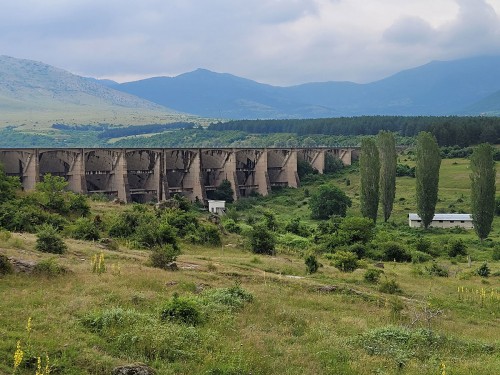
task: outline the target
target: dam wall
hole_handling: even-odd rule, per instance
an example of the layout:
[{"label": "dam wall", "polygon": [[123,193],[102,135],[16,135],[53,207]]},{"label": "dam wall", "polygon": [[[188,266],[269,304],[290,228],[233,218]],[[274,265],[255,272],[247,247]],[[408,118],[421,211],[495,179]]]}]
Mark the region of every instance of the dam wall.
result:
[{"label": "dam wall", "polygon": [[320,173],[324,172],[326,158],[330,155],[338,158],[346,165],[350,165],[357,156],[358,150],[354,148],[340,148],[162,148],[146,149],[98,148],[93,149],[81,148],[24,148],[0,149],[0,161],[7,175],[19,177],[23,190],[34,190],[37,182],[42,181],[45,174],[49,174],[63,177],[68,183],[68,189],[76,193],[91,194],[102,194],[120,199],[125,202],[140,202],[161,201],[169,198],[175,194],[180,194],[191,200],[207,201],[207,192],[214,191],[224,179],[229,181],[233,189],[235,200],[256,193],[266,196],[273,187],[298,187],[300,183],[297,171],[297,161],[305,161]]}]

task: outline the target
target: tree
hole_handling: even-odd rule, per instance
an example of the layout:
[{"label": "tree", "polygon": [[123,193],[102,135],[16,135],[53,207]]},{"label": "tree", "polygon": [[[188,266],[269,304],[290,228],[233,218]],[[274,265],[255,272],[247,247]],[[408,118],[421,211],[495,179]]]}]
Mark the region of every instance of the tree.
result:
[{"label": "tree", "polygon": [[360,168],[361,188],[361,193],[360,197],[361,203],[361,212],[363,216],[371,219],[375,222],[377,218],[378,205],[379,201],[379,187],[380,169],[379,152],[375,140],[371,138],[364,138],[361,143],[361,152],[359,164]]},{"label": "tree", "polygon": [[263,224],[257,224],[252,230],[250,234],[250,240],[252,251],[255,253],[261,254],[274,255],[275,251],[275,245],[276,241],[273,233],[269,230]]},{"label": "tree", "polygon": [[495,194],[496,188],[495,184],[496,174],[495,165],[493,159],[493,149],[491,145],[485,143],[480,145],[475,148],[471,156],[470,163],[471,175],[470,173],[471,185],[471,208],[475,231],[481,240],[487,238],[492,228],[492,224],[495,211]]},{"label": "tree", "polygon": [[396,177],[397,159],[395,143],[395,139],[393,133],[385,131],[381,131],[378,135],[377,140],[379,150],[380,162],[380,199],[383,213],[384,221],[387,222],[392,212],[394,202],[396,189]]},{"label": "tree", "polygon": [[325,184],[320,186],[316,192],[312,194],[309,203],[311,210],[311,217],[314,219],[327,219],[333,215],[345,216],[348,207],[350,207],[352,203],[350,198],[341,190],[339,188],[332,185]]},{"label": "tree", "polygon": [[232,203],[234,199],[233,190],[231,184],[229,180],[225,179],[220,184],[213,193],[211,198],[217,200],[223,200],[229,203]]},{"label": "tree", "polygon": [[416,154],[416,167],[415,171],[416,179],[416,195],[417,211],[422,221],[423,227],[428,228],[433,219],[437,202],[438,196],[439,170],[441,162],[440,151],[435,137],[431,134],[427,132],[420,132],[417,137]]},{"label": "tree", "polygon": [[2,164],[0,164],[0,204],[10,200],[14,199],[16,190],[20,189],[20,184],[18,178],[14,177],[10,177],[5,174]]}]

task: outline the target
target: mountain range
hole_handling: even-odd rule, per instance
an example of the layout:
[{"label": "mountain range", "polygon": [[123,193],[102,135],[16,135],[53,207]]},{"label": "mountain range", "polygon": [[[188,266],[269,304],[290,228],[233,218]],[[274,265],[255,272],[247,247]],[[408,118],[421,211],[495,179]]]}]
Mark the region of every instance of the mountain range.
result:
[{"label": "mountain range", "polygon": [[111,87],[180,111],[215,118],[249,119],[262,118],[306,118],[374,115],[477,115],[481,114],[500,115],[500,56],[488,56],[450,61],[435,61],[419,67],[402,71],[387,78],[366,84],[343,82],[308,83],[289,87],[278,87],[260,83],[228,74],[218,73],[200,69],[174,77],[158,77],[114,85]]},{"label": "mountain range", "polygon": [[419,67],[402,71],[384,79],[364,84],[348,82],[318,82],[285,87],[268,85],[225,73],[217,73],[202,69],[172,77],[157,77],[121,84],[113,81],[82,77],[40,62],[0,56],[0,110],[2,123],[48,122],[93,123],[102,122],[128,124],[152,123],[193,120],[188,114],[207,118],[224,119],[314,118],[371,115],[500,115],[500,56],[488,56],[449,61],[435,61]]}]

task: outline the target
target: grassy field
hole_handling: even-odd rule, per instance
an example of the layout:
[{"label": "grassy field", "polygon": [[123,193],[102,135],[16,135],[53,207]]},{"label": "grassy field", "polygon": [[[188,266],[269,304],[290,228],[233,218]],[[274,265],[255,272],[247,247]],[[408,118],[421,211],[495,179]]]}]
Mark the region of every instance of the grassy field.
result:
[{"label": "grassy field", "polygon": [[[142,362],[156,369],[159,374],[496,374],[500,367],[500,262],[492,260],[492,252],[500,237],[500,219],[496,218],[490,239],[481,244],[473,232],[434,230],[427,231],[407,229],[407,214],[415,211],[414,178],[398,178],[395,210],[389,224],[378,224],[375,241],[394,240],[411,248],[419,235],[429,238],[438,252],[452,239],[462,238],[473,260],[470,267],[465,258],[438,257],[437,263],[449,270],[449,277],[430,276],[425,270],[431,263],[403,263],[385,262],[381,281],[396,280],[402,291],[396,294],[382,293],[378,285],[364,280],[366,269],[374,267],[371,260],[362,260],[361,267],[352,273],[342,273],[325,257],[319,257],[322,265],[317,273],[307,274],[301,250],[294,250],[281,245],[275,257],[251,254],[244,236],[225,233],[221,247],[210,247],[181,243],[183,253],[178,259],[179,272],[167,271],[147,266],[149,251],[131,249],[123,242],[118,251],[105,250],[96,243],[67,239],[68,250],[64,255],[52,256],[34,250],[36,237],[29,234],[0,232],[0,254],[37,262],[53,258],[70,271],[60,275],[56,271],[34,275],[19,274],[0,276],[0,374],[12,374],[16,343],[20,340],[26,357],[16,373],[35,374],[36,360],[29,365],[26,358],[41,356],[42,368],[47,354],[54,374],[109,374],[114,366]],[[334,178],[319,177],[297,189],[284,189],[267,198],[248,200],[245,209],[235,211],[245,232],[249,217],[259,217],[265,209],[273,211],[280,225],[297,216],[310,227],[318,224],[309,218],[308,198],[320,181],[328,181],[342,187],[354,201],[347,216],[359,215],[359,177],[355,167]],[[442,161],[439,212],[468,211],[468,161],[460,159]],[[200,314],[200,322],[194,326],[160,319],[160,314],[175,294],[195,305]],[[92,273],[92,257],[104,253],[106,273]],[[93,203],[93,212],[101,214],[125,208],[109,203]],[[484,279],[473,272],[486,260],[493,275]],[[235,298],[234,290],[246,291],[254,298],[243,301]],[[25,325],[30,317],[32,327],[29,336]]]}]

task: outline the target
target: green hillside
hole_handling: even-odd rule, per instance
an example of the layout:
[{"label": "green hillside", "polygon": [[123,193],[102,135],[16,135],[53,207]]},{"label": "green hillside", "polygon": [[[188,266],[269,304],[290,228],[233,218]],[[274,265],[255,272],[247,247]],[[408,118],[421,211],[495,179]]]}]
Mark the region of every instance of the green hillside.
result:
[{"label": "green hillside", "polygon": [[[179,199],[171,202],[174,207],[159,211],[151,206],[127,205],[102,201],[94,197],[86,225],[97,228],[101,241],[77,240],[75,233],[90,233],[90,229],[78,232],[75,211],[61,209],[67,204],[82,208],[70,198],[52,200],[41,191],[30,198],[22,198],[25,205],[38,201],[61,210],[64,222],[49,217],[63,227],[61,233],[68,248],[62,255],[49,254],[36,250],[36,234],[0,231],[0,255],[43,264],[34,274],[0,274],[1,311],[0,316],[0,373],[12,374],[17,341],[24,354],[16,374],[35,374],[37,357],[41,358],[42,371],[48,357],[51,374],[109,374],[115,366],[142,362],[162,374],[494,374],[500,366],[500,248],[500,218],[496,216],[491,236],[481,243],[473,231],[434,229],[426,230],[408,228],[407,214],[415,211],[415,178],[397,177],[396,207],[388,224],[377,223],[369,243],[353,245],[365,251],[352,273],[336,263],[337,255],[349,248],[343,245],[329,252],[324,250],[320,227],[328,222],[310,219],[310,200],[321,183],[330,183],[341,188],[353,200],[346,220],[359,216],[359,177],[356,165],[332,176],[314,175],[304,178],[301,188],[274,191],[270,196],[249,198],[232,205],[220,225],[213,224],[207,213]],[[463,158],[442,161],[438,212],[469,212],[468,161]],[[277,243],[275,256],[256,254],[251,251],[250,237],[254,226],[272,226]],[[180,247],[176,272],[150,266],[150,256],[160,237],[168,248]],[[394,243],[412,256],[412,261],[398,262],[383,259],[383,250]],[[4,226],[25,223],[21,212],[5,219],[5,208],[0,207],[0,221]],[[316,273],[307,273],[305,258],[313,252],[321,265]],[[465,255],[449,256],[450,248],[461,245],[471,258],[470,266]],[[486,262],[490,271],[489,277],[481,277],[476,272]],[[402,155],[398,162],[412,165],[411,155]],[[175,240],[164,227],[159,222],[175,228]],[[298,219],[299,231],[289,226],[293,219]],[[31,317],[31,330],[26,328]]]}]

